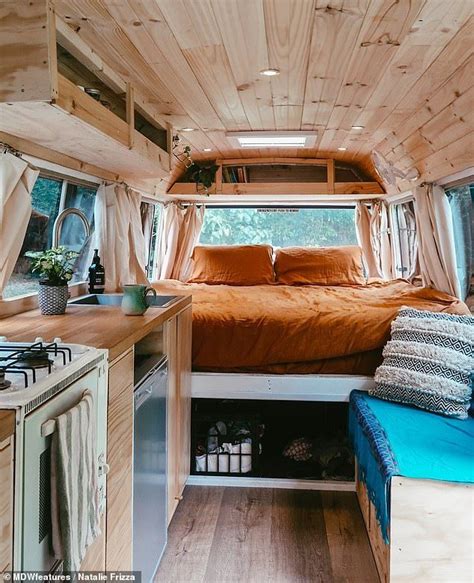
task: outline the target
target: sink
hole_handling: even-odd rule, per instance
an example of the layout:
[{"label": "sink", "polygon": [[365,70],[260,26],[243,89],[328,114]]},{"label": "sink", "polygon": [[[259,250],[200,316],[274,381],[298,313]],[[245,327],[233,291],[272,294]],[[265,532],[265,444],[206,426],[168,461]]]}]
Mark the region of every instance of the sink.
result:
[{"label": "sink", "polygon": [[[103,306],[120,306],[122,302],[123,294],[92,294],[72,299],[67,302],[72,305]],[[151,307],[166,307],[180,299],[180,296],[164,295],[157,295],[155,299],[153,296],[147,296],[147,301]]]}]

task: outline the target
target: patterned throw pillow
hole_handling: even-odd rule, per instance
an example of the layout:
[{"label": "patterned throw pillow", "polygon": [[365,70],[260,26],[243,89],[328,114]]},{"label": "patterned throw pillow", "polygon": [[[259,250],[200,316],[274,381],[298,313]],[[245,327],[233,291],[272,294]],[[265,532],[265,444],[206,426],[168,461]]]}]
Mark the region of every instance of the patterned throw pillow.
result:
[{"label": "patterned throw pillow", "polygon": [[474,317],[416,310],[412,308],[402,307],[396,319],[392,322],[391,339],[383,350],[384,361],[375,372],[375,388],[369,391],[371,395],[384,399],[413,405],[437,413],[452,417],[463,419],[467,418],[472,392],[470,380],[474,367]]}]

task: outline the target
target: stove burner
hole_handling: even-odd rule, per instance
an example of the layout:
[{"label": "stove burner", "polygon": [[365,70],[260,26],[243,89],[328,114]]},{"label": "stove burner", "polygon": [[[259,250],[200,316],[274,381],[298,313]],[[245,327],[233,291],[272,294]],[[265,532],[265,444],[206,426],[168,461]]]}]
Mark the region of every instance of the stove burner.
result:
[{"label": "stove burner", "polygon": [[6,380],[5,376],[5,372],[4,370],[0,370],[0,391],[4,390],[10,387],[11,383],[11,381]]},{"label": "stove burner", "polygon": [[50,367],[53,363],[53,361],[49,359],[49,355],[47,351],[42,349],[34,349],[30,350],[26,350],[17,354],[16,358],[15,367],[20,368],[39,368]]}]

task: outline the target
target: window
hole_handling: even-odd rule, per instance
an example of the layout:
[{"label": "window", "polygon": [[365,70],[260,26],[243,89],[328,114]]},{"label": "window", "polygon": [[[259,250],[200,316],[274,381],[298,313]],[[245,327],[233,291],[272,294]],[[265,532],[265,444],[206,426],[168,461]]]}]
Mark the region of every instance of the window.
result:
[{"label": "window", "polygon": [[163,204],[156,204],[152,207],[154,207],[153,216],[151,235],[149,239],[149,247],[147,271],[147,275],[149,279],[153,279],[154,275],[153,269],[154,269],[155,260],[157,249],[157,243],[159,239],[161,230],[161,224],[163,213]]},{"label": "window", "polygon": [[289,246],[336,246],[357,244],[353,207],[314,207],[266,208],[244,207],[223,207],[207,206],[199,243],[209,245],[254,244],[267,244],[284,247]]},{"label": "window", "polygon": [[416,232],[416,224],[413,200],[405,203],[392,205],[391,210],[391,230],[393,253],[395,261],[395,277],[409,279],[418,273],[417,249]]},{"label": "window", "polygon": [[474,275],[474,214],[473,210],[474,194],[474,184],[467,184],[447,190],[447,194],[451,208],[453,224],[454,239],[456,255],[457,271],[462,293],[464,298],[468,296],[470,292],[472,276]]},{"label": "window", "polygon": [[[11,298],[17,296],[37,292],[38,276],[30,272],[30,260],[24,255],[28,251],[39,251],[48,249],[52,246],[53,234],[53,225],[59,213],[66,208],[77,208],[83,212],[92,228],[95,197],[97,189],[96,185],[72,182],[56,176],[40,175],[37,180],[31,194],[32,200],[32,212],[22,248],[11,277],[3,293],[3,298]],[[81,253],[77,266],[75,281],[83,279],[82,274],[87,247],[87,241],[83,224],[77,216],[71,215],[65,219],[62,228],[60,244],[65,245]]]}]

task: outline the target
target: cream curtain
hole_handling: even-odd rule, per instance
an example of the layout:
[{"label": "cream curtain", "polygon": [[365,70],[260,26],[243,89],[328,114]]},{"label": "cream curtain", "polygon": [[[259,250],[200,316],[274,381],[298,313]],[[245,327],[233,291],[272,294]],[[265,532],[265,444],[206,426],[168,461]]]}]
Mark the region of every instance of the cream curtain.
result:
[{"label": "cream curtain", "polygon": [[457,272],[454,238],[451,211],[445,191],[441,187],[430,184],[423,187],[417,187],[414,192],[418,244],[419,262],[423,285],[435,288],[462,299],[462,294]]},{"label": "cream curtain", "polygon": [[370,229],[371,229],[371,241],[379,275],[385,280],[389,280],[393,278],[391,243],[389,227],[388,212],[386,205],[379,200],[373,204]]},{"label": "cream curtain", "polygon": [[0,156],[0,297],[12,273],[23,243],[31,214],[31,193],[40,171],[30,167],[26,161],[8,152],[3,152]]},{"label": "cream curtain", "polygon": [[121,184],[113,184],[111,185],[102,185],[97,192],[94,214],[96,226],[95,246],[99,251],[106,273],[106,283],[105,287],[107,292],[119,291],[123,285],[131,283],[148,283],[145,271],[146,261],[146,246],[142,226],[140,209],[141,194]]},{"label": "cream curtain", "polygon": [[366,268],[368,277],[380,277],[380,273],[378,267],[378,262],[373,249],[371,238],[371,234],[372,214],[367,204],[359,201],[356,206],[356,213],[355,218],[357,239],[359,244],[362,249],[364,261]]},{"label": "cream curtain", "polygon": [[175,203],[170,203],[164,206],[162,227],[157,249],[155,273],[158,279],[174,279],[185,281],[190,275],[192,264],[191,256],[194,247],[198,242],[203,223],[205,209],[204,205],[198,206],[194,204],[188,205],[184,208]]}]

